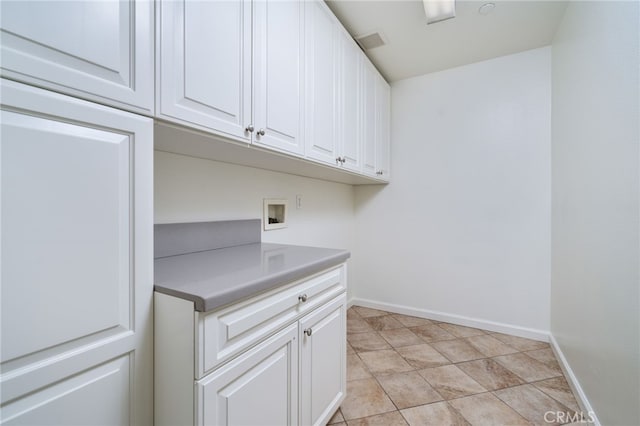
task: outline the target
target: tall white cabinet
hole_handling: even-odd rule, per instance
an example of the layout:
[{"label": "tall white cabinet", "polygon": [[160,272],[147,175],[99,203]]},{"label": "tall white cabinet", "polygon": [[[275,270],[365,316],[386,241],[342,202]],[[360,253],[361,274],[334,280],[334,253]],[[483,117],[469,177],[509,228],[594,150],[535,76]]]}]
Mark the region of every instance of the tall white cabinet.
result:
[{"label": "tall white cabinet", "polygon": [[303,26],[304,2],[289,0],[223,1],[177,0],[157,2],[157,116],[165,120],[214,132],[239,141],[261,145],[288,153],[301,155],[304,151],[302,129],[303,99]]},{"label": "tall white cabinet", "polygon": [[132,114],[14,82],[2,80],[1,129],[1,285],[1,422],[9,424],[152,424],[153,343],[152,336],[152,228],[153,216],[152,193],[152,120]]}]

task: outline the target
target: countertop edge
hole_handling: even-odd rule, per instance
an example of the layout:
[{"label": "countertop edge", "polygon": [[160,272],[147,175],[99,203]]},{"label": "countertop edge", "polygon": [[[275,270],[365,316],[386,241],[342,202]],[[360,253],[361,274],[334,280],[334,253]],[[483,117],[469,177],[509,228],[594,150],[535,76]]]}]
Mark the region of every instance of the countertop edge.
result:
[{"label": "countertop edge", "polygon": [[195,311],[206,313],[230,304],[244,300],[269,290],[292,283],[297,280],[307,277],[345,262],[351,255],[349,251],[345,250],[332,255],[321,258],[315,261],[273,274],[265,276],[253,281],[248,282],[230,290],[220,293],[214,292],[204,297],[199,296],[164,287],[160,287],[156,286],[155,290],[159,293],[165,294],[194,302],[194,307]]}]

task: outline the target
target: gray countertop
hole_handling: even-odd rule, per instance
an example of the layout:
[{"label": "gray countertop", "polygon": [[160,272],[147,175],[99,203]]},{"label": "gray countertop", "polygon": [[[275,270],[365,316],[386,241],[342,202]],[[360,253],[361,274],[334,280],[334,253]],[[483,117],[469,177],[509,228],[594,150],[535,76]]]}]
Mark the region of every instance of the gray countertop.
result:
[{"label": "gray countertop", "polygon": [[155,291],[193,301],[197,311],[206,312],[310,275],[346,261],[350,256],[350,252],[345,250],[263,243],[249,244],[160,258],[155,260]]}]

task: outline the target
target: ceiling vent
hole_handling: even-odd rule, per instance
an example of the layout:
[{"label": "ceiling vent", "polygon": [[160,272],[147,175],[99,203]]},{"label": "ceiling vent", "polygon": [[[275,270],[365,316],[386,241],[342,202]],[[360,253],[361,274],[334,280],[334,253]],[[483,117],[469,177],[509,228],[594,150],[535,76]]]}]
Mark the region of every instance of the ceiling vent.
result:
[{"label": "ceiling vent", "polygon": [[363,50],[367,50],[375,48],[382,46],[386,44],[386,42],[382,35],[378,32],[374,32],[369,34],[358,36],[355,39],[360,46]]}]

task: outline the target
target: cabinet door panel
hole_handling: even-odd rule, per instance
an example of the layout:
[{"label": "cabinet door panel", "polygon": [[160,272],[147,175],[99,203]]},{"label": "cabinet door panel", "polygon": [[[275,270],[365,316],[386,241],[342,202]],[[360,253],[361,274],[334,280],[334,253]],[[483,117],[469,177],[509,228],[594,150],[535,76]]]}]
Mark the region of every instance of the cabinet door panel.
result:
[{"label": "cabinet door panel", "polygon": [[153,113],[153,2],[146,0],[130,1],[25,1],[9,0],[2,2],[1,34],[2,74],[11,78],[141,113],[149,114]]},{"label": "cabinet door panel", "polygon": [[[152,383],[152,323],[150,318],[152,290],[152,120],[17,83],[3,80],[2,84],[1,195],[2,217],[1,229],[2,249],[1,339],[2,403],[18,399],[56,382],[67,381],[69,377],[125,354],[133,360],[126,372],[127,392],[121,396],[127,407],[127,423],[146,424],[152,421],[152,400],[147,395]],[[67,415],[60,413],[51,422],[66,423]],[[75,393],[82,400],[83,389]]]},{"label": "cabinet door panel", "polygon": [[361,114],[363,110],[361,94],[361,59],[362,53],[352,39],[346,35],[341,35],[340,111],[340,120],[339,124],[340,134],[341,154],[345,161],[343,167],[353,171],[360,172],[362,168],[361,134],[362,124]]},{"label": "cabinet door panel", "polygon": [[225,1],[177,0],[159,2],[159,58],[158,91],[157,95],[159,116],[169,120],[220,132],[226,135],[248,141],[251,135],[244,129],[250,124],[251,80],[251,48],[250,44],[251,22],[250,3],[245,1]]},{"label": "cabinet door panel", "polygon": [[301,370],[300,375],[302,424],[323,425],[328,421],[345,397],[346,383],[346,295],[344,294],[300,320]]},{"label": "cabinet door panel", "polygon": [[[304,2],[287,0],[264,0],[253,3],[254,13],[254,35],[253,44],[254,50],[253,113],[256,132],[255,143],[264,145],[291,153],[302,154],[304,150],[302,139],[302,121],[303,49],[303,20]],[[264,135],[257,134],[262,128]]]},{"label": "cabinet door panel", "polygon": [[273,336],[196,383],[197,399],[197,425],[290,425],[297,424],[297,383],[298,365],[297,324],[293,324]]},{"label": "cabinet door panel", "polygon": [[390,176],[390,88],[387,82],[379,75],[376,84],[376,174],[382,179],[389,180]]},{"label": "cabinet door panel", "polygon": [[[7,111],[2,111],[2,154],[3,254],[3,309],[3,362],[114,327],[124,330],[131,328],[128,308],[130,301],[130,244],[129,231],[131,142],[129,136]],[[91,305],[91,315],[87,315],[78,305]]]},{"label": "cabinet door panel", "polygon": [[376,101],[376,72],[372,65],[365,58],[364,61],[362,75],[363,80],[362,85],[362,103],[363,111],[362,115],[363,121],[362,129],[363,145],[363,173],[370,176],[376,176]]},{"label": "cabinet door panel", "polygon": [[10,425],[57,425],[61,424],[72,425],[122,425],[130,423],[130,396],[129,381],[131,360],[129,356],[124,356],[98,367],[83,372],[21,398],[14,400],[2,407],[3,424]]},{"label": "cabinet door panel", "polygon": [[338,71],[337,66],[338,62],[337,39],[338,32],[334,21],[334,17],[323,1],[313,1],[306,4],[305,15],[305,53],[306,67],[305,74],[306,86],[305,95],[306,99],[305,108],[306,113],[305,130],[306,155],[311,158],[331,164],[336,165],[338,137],[337,130],[338,109],[337,98]]}]

